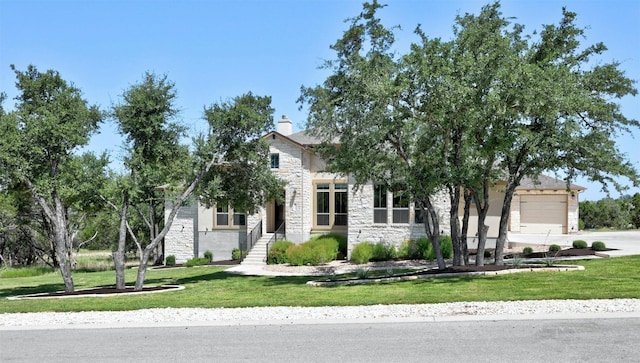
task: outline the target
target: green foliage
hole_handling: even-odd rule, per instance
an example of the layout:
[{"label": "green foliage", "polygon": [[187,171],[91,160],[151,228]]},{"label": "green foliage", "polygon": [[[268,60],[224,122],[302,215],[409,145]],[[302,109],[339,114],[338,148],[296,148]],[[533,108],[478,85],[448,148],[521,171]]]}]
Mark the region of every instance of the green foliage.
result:
[{"label": "green foliage", "polygon": [[368,278],[371,271],[370,270],[370,269],[362,267],[358,267],[360,268],[356,269],[356,277],[359,279],[364,279]]},{"label": "green foliage", "polygon": [[370,260],[373,261],[384,261],[392,259],[397,257],[395,246],[388,243],[382,242],[378,242],[373,245],[372,256]]},{"label": "green foliage", "polygon": [[[439,239],[440,245],[440,249],[442,253],[443,258],[448,259],[452,258],[453,254],[453,246],[451,237],[447,235],[441,235]],[[418,244],[423,252],[422,253],[423,257],[428,260],[435,260],[436,256],[432,243],[428,239],[424,238],[418,240]]]},{"label": "green foliage", "polygon": [[354,246],[351,252],[350,260],[354,263],[359,264],[364,264],[370,261],[374,254],[374,246],[372,243],[364,241],[366,242],[361,242]]},{"label": "green foliage", "polygon": [[176,262],[176,256],[174,255],[169,255],[167,256],[166,257],[166,263],[165,261],[166,266],[175,266]]},{"label": "green foliage", "polygon": [[523,248],[523,254],[525,254],[525,255],[533,253],[533,251],[532,247],[528,247],[528,246]]},{"label": "green foliage", "polygon": [[483,256],[486,258],[492,257],[491,256],[491,251],[490,251],[486,249],[485,248]]},{"label": "green foliage", "polygon": [[427,243],[426,243],[420,239],[418,241],[421,241],[419,247],[417,241],[414,240],[409,240],[402,242],[398,250],[398,257],[404,259],[417,259],[424,258],[423,256],[422,248],[429,248],[425,246],[429,244],[428,239],[424,238]]},{"label": "green foliage", "polygon": [[597,251],[604,251],[607,249],[605,243],[601,241],[594,241],[591,246],[591,249]]},{"label": "green foliage", "polygon": [[213,252],[209,250],[208,250],[204,252],[204,257],[210,264],[213,260]]},{"label": "green foliage", "polygon": [[333,237],[322,236],[310,240],[302,244],[289,247],[286,251],[286,257],[289,264],[297,266],[306,265],[312,265],[314,266],[326,263],[333,260],[337,257],[338,249],[338,241]]},{"label": "green foliage", "polygon": [[553,252],[557,252],[561,250],[561,246],[560,246],[556,244],[551,244],[548,249],[548,251]]},{"label": "green foliage", "polygon": [[232,251],[232,260],[242,260],[247,256],[248,252],[249,251],[243,250],[241,250],[237,248],[234,248]]},{"label": "green foliage", "polygon": [[288,248],[294,245],[294,243],[289,241],[283,240],[279,240],[281,241],[276,241],[270,249],[268,254],[267,261],[268,264],[283,264],[288,262],[287,259],[286,252]]},{"label": "green foliage", "polygon": [[195,257],[184,263],[185,268],[186,267],[191,267],[205,265],[209,264],[210,262],[207,258],[201,257]]},{"label": "green foliage", "polygon": [[347,238],[348,237],[343,234],[333,232],[327,234],[321,235],[314,237],[315,238],[330,238],[335,239],[338,243],[338,260],[342,256],[346,257],[347,253],[348,245]]},{"label": "green foliage", "polygon": [[572,247],[578,249],[584,249],[588,247],[588,243],[586,241],[582,240],[574,240],[572,243]]}]

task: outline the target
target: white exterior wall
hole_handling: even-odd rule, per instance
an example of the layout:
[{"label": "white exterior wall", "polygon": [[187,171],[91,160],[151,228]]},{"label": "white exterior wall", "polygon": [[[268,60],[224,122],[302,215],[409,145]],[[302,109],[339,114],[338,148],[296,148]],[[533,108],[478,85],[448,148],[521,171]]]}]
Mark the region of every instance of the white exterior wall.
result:
[{"label": "white exterior wall", "polygon": [[[175,218],[171,227],[165,238],[165,257],[173,254],[176,258],[176,263],[183,263],[194,257],[196,235],[198,220],[198,212],[197,203],[191,203],[182,207]],[[166,221],[173,207],[169,201],[165,201],[165,221]]]},{"label": "white exterior wall", "polygon": [[[414,240],[426,236],[423,224],[414,224],[414,204],[410,203],[409,224],[392,224],[393,204],[393,197],[391,192],[387,193],[387,223],[374,223],[373,209],[374,191],[373,184],[364,185],[359,191],[353,192],[353,180],[349,182],[349,212],[348,235],[348,256],[350,256],[353,248],[356,244],[365,241],[374,243],[385,242],[398,246],[406,240]],[[438,211],[440,223],[440,229],[443,234],[450,234],[449,200],[447,194],[443,192],[439,192],[432,198],[432,202]]]},{"label": "white exterior wall", "polygon": [[270,153],[279,153],[279,168],[271,170],[275,173],[283,180],[287,182],[285,189],[285,205],[286,239],[296,243],[301,243],[309,239],[311,230],[312,194],[311,176],[309,170],[310,159],[311,155],[297,145],[277,137],[268,139],[270,146]]},{"label": "white exterior wall", "polygon": [[573,192],[573,198],[570,193],[568,200],[568,209],[567,213],[568,213],[567,233],[569,234],[578,233],[579,229],[579,192]]}]

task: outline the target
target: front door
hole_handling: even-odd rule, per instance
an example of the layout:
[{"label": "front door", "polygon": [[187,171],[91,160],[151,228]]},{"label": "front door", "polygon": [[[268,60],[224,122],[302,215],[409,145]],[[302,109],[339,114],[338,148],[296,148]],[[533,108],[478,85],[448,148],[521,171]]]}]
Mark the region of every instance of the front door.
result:
[{"label": "front door", "polygon": [[285,218],[285,208],[284,199],[285,194],[283,190],[282,197],[280,202],[275,199],[271,200],[267,205],[267,233],[274,233],[279,226],[284,222]]}]

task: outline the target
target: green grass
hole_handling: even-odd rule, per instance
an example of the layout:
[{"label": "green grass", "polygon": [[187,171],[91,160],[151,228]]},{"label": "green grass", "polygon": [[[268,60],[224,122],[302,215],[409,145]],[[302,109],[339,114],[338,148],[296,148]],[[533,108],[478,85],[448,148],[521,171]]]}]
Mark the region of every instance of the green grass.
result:
[{"label": "green grass", "polygon": [[[366,285],[326,287],[308,287],[305,282],[319,278],[306,276],[266,277],[240,276],[224,273],[224,267],[210,267],[183,269],[149,270],[146,285],[171,284],[185,285],[185,290],[161,293],[95,298],[49,299],[12,301],[5,299],[10,296],[63,290],[61,277],[56,273],[48,273],[40,276],[8,278],[0,279],[0,313],[13,312],[111,310],[128,310],[149,308],[186,307],[216,308],[222,307],[279,306],[304,306],[438,303],[460,301],[477,301],[559,299],[628,298],[640,298],[640,256],[568,262],[585,266],[585,271],[557,272],[537,272],[481,277],[464,276]],[[73,273],[77,289],[113,285],[115,278],[113,271]],[[127,270],[126,276],[128,284],[132,284],[135,278],[135,270]]]}]

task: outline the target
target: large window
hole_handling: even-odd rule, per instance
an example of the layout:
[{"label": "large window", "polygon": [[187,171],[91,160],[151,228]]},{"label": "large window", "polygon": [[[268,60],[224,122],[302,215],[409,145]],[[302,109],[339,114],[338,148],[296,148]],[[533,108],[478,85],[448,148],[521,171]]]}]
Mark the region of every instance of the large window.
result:
[{"label": "large window", "polygon": [[409,223],[409,200],[405,193],[398,192],[394,192],[393,197],[393,223]]},{"label": "large window", "polygon": [[213,228],[238,228],[246,226],[246,215],[242,213],[235,213],[232,208],[229,208],[229,206],[216,206],[215,210],[216,212],[214,218],[215,223]]},{"label": "large window", "polygon": [[387,223],[387,187],[381,184],[375,184],[374,187],[374,223]]},{"label": "large window", "polygon": [[340,227],[348,226],[348,183],[338,183],[326,182],[315,184],[315,227],[322,229],[329,229],[335,226]]}]

